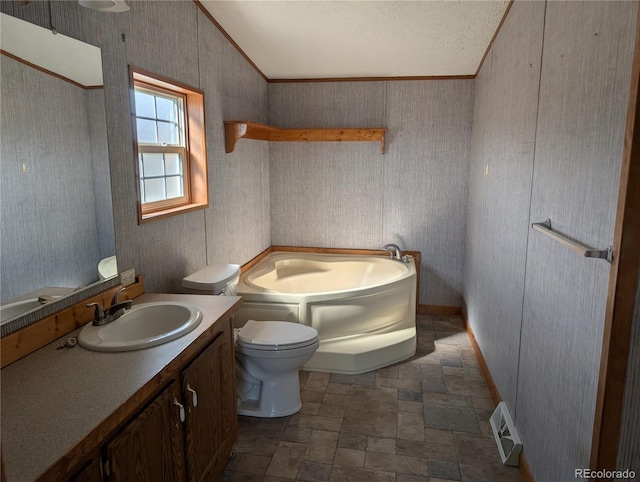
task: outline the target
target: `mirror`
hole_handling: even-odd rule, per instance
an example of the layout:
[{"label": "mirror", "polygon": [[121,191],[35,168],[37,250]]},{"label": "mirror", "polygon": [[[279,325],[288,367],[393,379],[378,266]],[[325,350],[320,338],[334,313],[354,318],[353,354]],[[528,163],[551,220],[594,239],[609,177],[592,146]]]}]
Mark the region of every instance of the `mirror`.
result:
[{"label": "mirror", "polygon": [[[1,133],[0,166],[0,300],[3,324],[41,308],[44,304],[69,295],[117,274],[105,110],[100,49],[5,14],[0,14]],[[103,276],[97,271],[100,260]]]}]

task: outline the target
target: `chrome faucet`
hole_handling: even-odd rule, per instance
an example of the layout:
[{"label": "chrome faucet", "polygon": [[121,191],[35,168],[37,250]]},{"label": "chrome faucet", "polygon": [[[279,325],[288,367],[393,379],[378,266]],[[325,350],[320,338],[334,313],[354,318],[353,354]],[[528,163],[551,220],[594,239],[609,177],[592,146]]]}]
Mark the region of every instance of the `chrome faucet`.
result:
[{"label": "chrome faucet", "polygon": [[118,299],[120,294],[125,291],[126,287],[121,287],[114,295],[111,301],[111,305],[105,310],[99,303],[90,303],[85,306],[88,308],[95,307],[94,319],[92,323],[95,326],[102,326],[118,319],[126,310],[131,308],[133,301],[129,300],[121,301]]},{"label": "chrome faucet", "polygon": [[400,261],[404,260],[403,259],[401,250],[398,245],[394,244],[386,244],[383,248],[384,250],[389,252],[390,254],[390,259],[394,259]]}]

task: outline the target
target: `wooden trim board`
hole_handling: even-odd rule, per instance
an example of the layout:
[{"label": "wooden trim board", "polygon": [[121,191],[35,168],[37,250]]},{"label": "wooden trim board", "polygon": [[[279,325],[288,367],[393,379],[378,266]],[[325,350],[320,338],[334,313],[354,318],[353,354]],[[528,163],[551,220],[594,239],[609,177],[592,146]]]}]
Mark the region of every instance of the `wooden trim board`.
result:
[{"label": "wooden trim board", "polygon": [[[494,381],[492,377],[486,361],[478,344],[472,329],[468,322],[467,313],[464,305],[461,309],[461,315],[473,349],[480,366],[484,378],[490,393],[493,401],[496,405],[501,401],[501,397]],[[520,452],[519,465],[518,465],[521,477],[524,482],[535,482],[534,478],[525,456],[524,452]]]},{"label": "wooden trim board", "polygon": [[[51,315],[25,327],[8,334],[0,339],[0,359],[2,368],[50,343],[55,340],[81,327],[92,320],[94,311],[84,306],[89,303],[96,302],[108,307],[114,295],[122,286],[118,285],[61,311]],[[144,285],[142,276],[138,276],[136,282],[126,288],[125,295],[120,298],[134,299],[144,293]]]},{"label": "wooden trim board", "polygon": [[611,264],[604,324],[603,340],[591,451],[590,468],[595,471],[616,469],[620,432],[622,409],[625,391],[630,339],[634,309],[640,309],[634,305],[640,267],[640,200],[640,109],[640,11],[639,7],[636,23],[635,45],[626,124],[613,245],[614,256]]}]

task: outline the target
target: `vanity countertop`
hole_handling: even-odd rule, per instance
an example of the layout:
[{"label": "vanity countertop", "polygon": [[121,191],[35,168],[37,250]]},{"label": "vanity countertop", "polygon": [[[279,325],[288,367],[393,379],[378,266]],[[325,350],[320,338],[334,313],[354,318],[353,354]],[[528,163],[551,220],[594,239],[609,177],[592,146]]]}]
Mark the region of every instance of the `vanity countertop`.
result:
[{"label": "vanity countertop", "polygon": [[1,370],[1,443],[4,472],[8,482],[33,481],[77,445],[137,392],[163,371],[167,366],[219,320],[226,320],[240,307],[241,297],[161,294],[145,294],[134,300],[135,304],[157,301],[178,301],[196,304],[203,313],[203,320],[196,329],[179,339],[154,347],[130,352],[108,353],[90,351],[77,346],[71,349],[58,349],[68,337],[77,335],[77,330],[57,340]]}]

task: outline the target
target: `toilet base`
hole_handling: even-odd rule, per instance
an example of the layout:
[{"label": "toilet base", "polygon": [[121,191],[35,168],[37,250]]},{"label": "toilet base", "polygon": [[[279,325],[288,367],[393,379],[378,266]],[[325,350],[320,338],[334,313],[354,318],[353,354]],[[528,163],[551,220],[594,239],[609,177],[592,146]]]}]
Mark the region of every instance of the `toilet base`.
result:
[{"label": "toilet base", "polygon": [[238,415],[250,416],[264,418],[272,418],[288,416],[297,413],[301,408],[301,402],[298,406],[291,409],[282,411],[266,410],[260,408],[259,404],[259,400],[248,400],[241,402],[238,399]]},{"label": "toilet base", "polygon": [[284,417],[298,412],[301,408],[301,402],[298,370],[281,373],[272,374],[270,380],[266,381],[260,381],[259,398],[242,400],[238,396],[238,414],[242,415],[266,418]]}]

